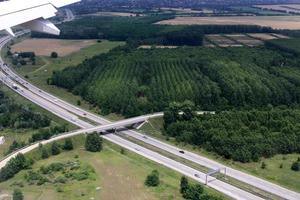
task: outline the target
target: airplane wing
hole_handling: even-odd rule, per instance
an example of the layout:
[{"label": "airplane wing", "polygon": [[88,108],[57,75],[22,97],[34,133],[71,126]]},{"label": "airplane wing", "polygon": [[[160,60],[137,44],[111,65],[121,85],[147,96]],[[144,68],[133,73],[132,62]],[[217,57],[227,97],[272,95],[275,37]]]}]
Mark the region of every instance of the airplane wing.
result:
[{"label": "airplane wing", "polygon": [[54,17],[56,13],[58,8],[74,3],[81,1],[79,0],[12,0],[8,1],[0,2],[0,31],[4,30],[10,34],[10,35],[15,36],[11,28],[15,26],[20,25],[24,27],[35,31],[49,33],[49,34],[60,35],[60,30],[56,26],[47,19]]}]

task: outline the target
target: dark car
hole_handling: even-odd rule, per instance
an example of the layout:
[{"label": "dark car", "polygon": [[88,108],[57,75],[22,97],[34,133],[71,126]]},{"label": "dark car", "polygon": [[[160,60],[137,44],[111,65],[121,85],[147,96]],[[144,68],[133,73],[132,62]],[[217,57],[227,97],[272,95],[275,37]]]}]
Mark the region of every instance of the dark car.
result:
[{"label": "dark car", "polygon": [[183,154],[186,153],[182,150],[181,150],[178,152]]}]

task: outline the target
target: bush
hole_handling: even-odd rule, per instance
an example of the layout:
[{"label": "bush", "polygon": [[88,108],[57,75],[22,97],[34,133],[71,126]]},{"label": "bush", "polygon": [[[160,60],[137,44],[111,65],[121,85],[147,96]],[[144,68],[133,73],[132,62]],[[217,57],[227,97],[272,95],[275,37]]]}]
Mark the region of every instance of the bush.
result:
[{"label": "bush", "polygon": [[58,53],[56,52],[52,52],[51,54],[51,58],[58,58]]},{"label": "bush", "polygon": [[193,185],[189,185],[182,195],[183,195],[184,198],[190,200],[199,200],[203,198],[201,198],[201,194],[202,194],[204,190],[202,186],[200,184],[197,184]]},{"label": "bush", "polygon": [[98,152],[102,150],[102,143],[103,141],[101,137],[96,133],[91,133],[93,134],[88,134],[86,138],[85,144],[85,148],[87,151],[94,152]]},{"label": "bush", "polygon": [[49,156],[48,150],[47,149],[43,147],[41,150],[41,158],[43,159],[47,159]]},{"label": "bush", "polygon": [[15,189],[13,192],[13,200],[23,200],[24,198],[22,191],[19,189]]},{"label": "bush", "polygon": [[294,162],[291,167],[291,170],[296,171],[300,171],[300,162]]},{"label": "bush", "polygon": [[182,176],[180,184],[180,191],[182,195],[185,191],[186,191],[189,186],[188,179],[184,176]]},{"label": "bush", "polygon": [[60,150],[59,145],[55,142],[53,142],[51,146],[51,153],[52,155],[56,155],[60,154]]},{"label": "bush", "polygon": [[63,147],[64,150],[69,150],[67,151],[72,150],[73,150],[74,147],[73,146],[72,140],[68,138],[68,139],[65,140]]},{"label": "bush", "polygon": [[153,170],[150,175],[147,176],[145,183],[146,186],[154,187],[158,186],[160,182],[159,177],[159,172],[157,170]]}]

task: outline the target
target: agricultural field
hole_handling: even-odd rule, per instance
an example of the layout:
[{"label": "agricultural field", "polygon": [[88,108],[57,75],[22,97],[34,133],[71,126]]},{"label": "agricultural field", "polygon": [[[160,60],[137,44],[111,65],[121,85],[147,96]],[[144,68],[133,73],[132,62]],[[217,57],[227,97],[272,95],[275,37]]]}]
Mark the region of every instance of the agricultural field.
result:
[{"label": "agricultural field", "polygon": [[256,5],[252,7],[257,8],[258,8],[262,10],[264,10],[287,13],[300,14],[300,4],[283,4],[279,5]]},{"label": "agricultural field", "polygon": [[[104,199],[110,199],[114,200],[123,199],[155,200],[166,199],[178,200],[182,199],[179,191],[181,174],[180,174],[129,151],[123,150],[119,147],[108,142],[104,142],[104,147],[102,151],[97,153],[86,152],[83,147],[84,143],[83,135],[72,139],[75,149],[67,152],[63,152],[59,155],[35,162],[31,169],[22,171],[13,178],[0,184],[0,196],[5,194],[9,195],[14,188],[23,185],[20,189],[22,190],[25,196],[25,200],[57,200],[70,199],[74,200],[91,199],[97,200]],[[60,182],[56,181],[45,183],[41,185],[31,184],[24,177],[29,171],[38,172],[42,166],[47,167],[53,163],[60,163],[64,164],[71,163],[77,163],[77,169],[70,173],[76,173],[89,168],[89,175],[87,179],[64,179],[60,178]],[[145,178],[154,169],[159,170],[161,184],[157,187],[149,188],[144,185]],[[50,178],[51,179],[65,176],[60,172],[54,172]],[[220,196],[220,193],[210,189],[204,189],[209,194]],[[39,155],[38,150],[28,155],[35,157]],[[223,199],[229,199],[222,195]]]},{"label": "agricultural field", "polygon": [[213,47],[217,46],[222,47],[238,47],[245,46],[252,47],[256,46],[263,45],[265,41],[279,39],[283,38],[287,38],[289,37],[280,34],[276,34],[256,33],[251,33],[247,34],[214,34],[206,35],[205,38],[204,46],[209,47]]},{"label": "agricultural field", "polygon": [[36,55],[41,56],[50,56],[51,52],[57,52],[59,56],[65,56],[71,54],[89,46],[96,44],[96,40],[69,40],[47,39],[27,39],[23,41],[12,46],[12,52],[35,52]]},{"label": "agricultural field", "polygon": [[300,16],[239,16],[235,17],[177,17],[173,19],[165,20],[158,22],[157,23],[157,24],[168,25],[255,25],[267,27],[270,27],[274,29],[281,29],[296,30],[300,29]]}]

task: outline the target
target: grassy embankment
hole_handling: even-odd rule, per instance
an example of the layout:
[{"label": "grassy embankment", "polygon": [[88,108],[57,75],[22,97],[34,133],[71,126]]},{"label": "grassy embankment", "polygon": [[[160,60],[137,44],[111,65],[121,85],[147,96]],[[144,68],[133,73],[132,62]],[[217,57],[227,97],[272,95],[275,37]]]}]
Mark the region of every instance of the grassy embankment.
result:
[{"label": "grassy embankment", "polygon": [[[81,181],[74,180],[68,181],[64,184],[56,183],[46,183],[40,186],[34,185],[29,185],[23,177],[28,171],[24,170],[8,181],[0,184],[0,188],[4,191],[1,193],[9,193],[18,185],[24,185],[21,188],[25,195],[25,199],[35,200],[40,199],[46,200],[73,199],[89,199],[93,197],[95,200],[100,199],[171,199],[182,199],[179,190],[179,184],[181,175],[134,153],[125,150],[122,155],[121,148],[108,142],[105,142],[103,152],[95,153],[86,152],[83,147],[84,136],[79,136],[75,139],[73,138],[75,149],[72,151],[64,152],[57,156],[53,156],[47,159],[38,161],[33,165],[32,170],[37,171],[42,165],[46,166],[54,162],[59,162],[66,163],[68,160],[73,162],[77,161],[83,165],[92,167],[95,171],[89,179]],[[160,186],[153,188],[149,188],[144,185],[145,178],[154,169],[159,170],[161,182]],[[220,193],[206,187],[205,191],[211,194],[220,196]],[[36,151],[29,154],[30,156],[35,157],[40,154]],[[229,198],[221,195],[225,200]]]}]

